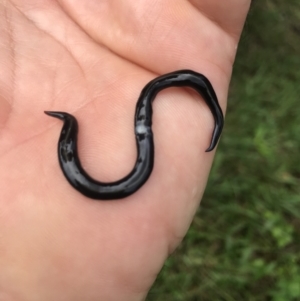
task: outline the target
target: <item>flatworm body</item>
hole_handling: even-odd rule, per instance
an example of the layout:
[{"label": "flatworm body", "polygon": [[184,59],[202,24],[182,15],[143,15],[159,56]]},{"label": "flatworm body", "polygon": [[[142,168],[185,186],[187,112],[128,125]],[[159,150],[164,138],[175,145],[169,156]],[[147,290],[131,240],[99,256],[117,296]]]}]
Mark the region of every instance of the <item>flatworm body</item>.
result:
[{"label": "flatworm body", "polygon": [[123,178],[117,181],[109,183],[100,182],[90,177],[82,167],[78,156],[77,147],[78,123],[73,115],[63,112],[46,111],[45,113],[53,117],[59,118],[64,121],[58,144],[58,154],[60,166],[66,178],[73,187],[84,195],[90,198],[100,200],[109,200],[125,198],[138,190],[148,179],[153,169],[154,163],[154,146],[152,128],[152,103],[159,91],[171,87],[188,87],[192,88],[202,96],[210,109],[215,121],[215,126],[209,148],[205,151],[209,152],[214,149],[222,132],[223,124],[223,114],[218,102],[217,97],[211,84],[207,78],[203,75],[190,70],[180,70],[160,76],[149,82],[144,88],[141,93],[136,106],[135,121],[135,132],[137,148],[137,159],[135,165],[130,173]]}]

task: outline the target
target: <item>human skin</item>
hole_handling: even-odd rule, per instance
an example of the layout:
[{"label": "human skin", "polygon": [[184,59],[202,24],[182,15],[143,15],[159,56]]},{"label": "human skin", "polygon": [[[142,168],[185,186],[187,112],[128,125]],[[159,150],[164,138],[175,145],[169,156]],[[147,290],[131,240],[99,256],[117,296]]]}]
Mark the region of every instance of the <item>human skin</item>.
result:
[{"label": "human skin", "polygon": [[133,125],[135,105],[141,89],[154,77],[174,70],[191,69],[203,74],[210,79],[224,112],[232,68],[240,35],[250,4],[249,0],[138,0],[0,0],[0,7],[0,183],[0,301],[99,301],[137,301],[144,300],[166,258],[182,240],[191,222],[203,193],[214,154],[206,152],[214,125],[213,116],[202,99],[191,90],[174,88],[163,91],[157,96],[153,105],[153,128],[155,143],[155,163],[152,175],[141,189],[126,199],[105,202],[88,199],[73,189],[65,179],[59,167],[57,155],[57,143],[62,123],[43,114],[44,110],[65,111],[76,116],[80,125],[79,152],[82,164],[91,176],[103,182],[118,180],[130,171],[136,159]]}]

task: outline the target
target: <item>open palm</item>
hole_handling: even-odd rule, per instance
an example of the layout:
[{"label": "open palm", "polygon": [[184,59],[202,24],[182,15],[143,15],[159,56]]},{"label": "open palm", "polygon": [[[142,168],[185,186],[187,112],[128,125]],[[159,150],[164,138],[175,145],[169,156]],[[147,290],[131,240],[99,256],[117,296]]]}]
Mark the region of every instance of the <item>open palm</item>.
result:
[{"label": "open palm", "polygon": [[76,115],[80,126],[79,151],[82,164],[90,175],[104,182],[116,181],[130,171],[136,159],[136,151],[133,124],[135,105],[140,92],[146,83],[158,75],[181,69],[192,69],[207,76],[213,85],[224,110],[230,76],[239,37],[249,5],[250,0],[175,0],[127,0],[8,0],[0,2],[0,59],[1,63],[0,86],[0,301],[69,300],[75,301],[112,300],[143,300],[167,256],[180,242],[187,230],[204,190],[214,154],[204,152],[209,144],[214,124],[210,111],[202,100],[188,89],[169,89],[160,93],[154,103],[153,130],[155,137],[155,163],[152,175],[140,190],[126,199],[107,202],[96,201],[86,198],[71,187],[65,179],[58,165],[57,142],[62,125],[61,121],[45,115],[44,110],[65,111]]}]

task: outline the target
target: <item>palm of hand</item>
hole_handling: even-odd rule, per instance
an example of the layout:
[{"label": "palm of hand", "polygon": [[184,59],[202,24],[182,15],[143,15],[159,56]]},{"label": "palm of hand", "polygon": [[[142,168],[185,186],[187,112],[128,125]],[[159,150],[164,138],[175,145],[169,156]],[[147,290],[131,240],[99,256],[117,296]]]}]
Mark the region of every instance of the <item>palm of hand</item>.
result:
[{"label": "palm of hand", "polygon": [[190,223],[204,189],[212,158],[204,152],[209,143],[213,122],[210,112],[197,96],[185,90],[170,90],[162,92],[154,103],[155,167],[151,177],[141,190],[125,200],[109,202],[99,202],[86,199],[72,188],[64,178],[57,162],[56,146],[62,123],[44,115],[43,110],[58,110],[72,113],[77,117],[80,125],[79,150],[83,166],[94,177],[102,181],[114,181],[129,172],[135,161],[136,152],[133,131],[134,108],[140,91],[147,82],[157,75],[180,69],[192,69],[206,75],[211,81],[224,108],[229,80],[237,43],[249,3],[241,0],[226,1],[226,7],[221,7],[218,0],[202,1],[96,1],[62,0],[58,1],[14,0],[0,5],[1,17],[1,40],[0,57],[2,61],[0,111],[0,230],[0,296],[7,300],[143,300],[167,256],[183,237]]}]

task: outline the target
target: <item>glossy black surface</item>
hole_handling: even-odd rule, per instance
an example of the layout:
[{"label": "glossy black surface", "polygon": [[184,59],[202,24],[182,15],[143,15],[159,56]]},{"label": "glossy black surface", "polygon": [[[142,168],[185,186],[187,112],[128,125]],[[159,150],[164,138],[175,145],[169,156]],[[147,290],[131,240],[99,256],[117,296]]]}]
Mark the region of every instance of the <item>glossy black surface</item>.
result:
[{"label": "glossy black surface", "polygon": [[85,172],[80,163],[77,150],[77,143],[78,125],[76,119],[68,113],[47,111],[46,114],[60,119],[64,121],[63,126],[59,140],[58,149],[59,162],[64,175],[72,186],[84,195],[93,199],[106,200],[118,199],[126,197],[137,191],[148,179],[152,171],[154,163],[154,147],[153,136],[151,128],[152,122],[152,103],[159,91],[171,87],[190,87],[197,91],[205,100],[213,115],[215,122],[215,127],[212,136],[211,142],[207,152],[213,150],[217,143],[222,131],[223,125],[223,114],[218,102],[217,97],[212,86],[207,78],[203,75],[190,70],[181,70],[160,76],[149,82],[144,88],[141,93],[137,103],[135,117],[135,131],[138,155],[134,168],[127,176],[115,182],[105,183],[97,181],[92,178]]}]

